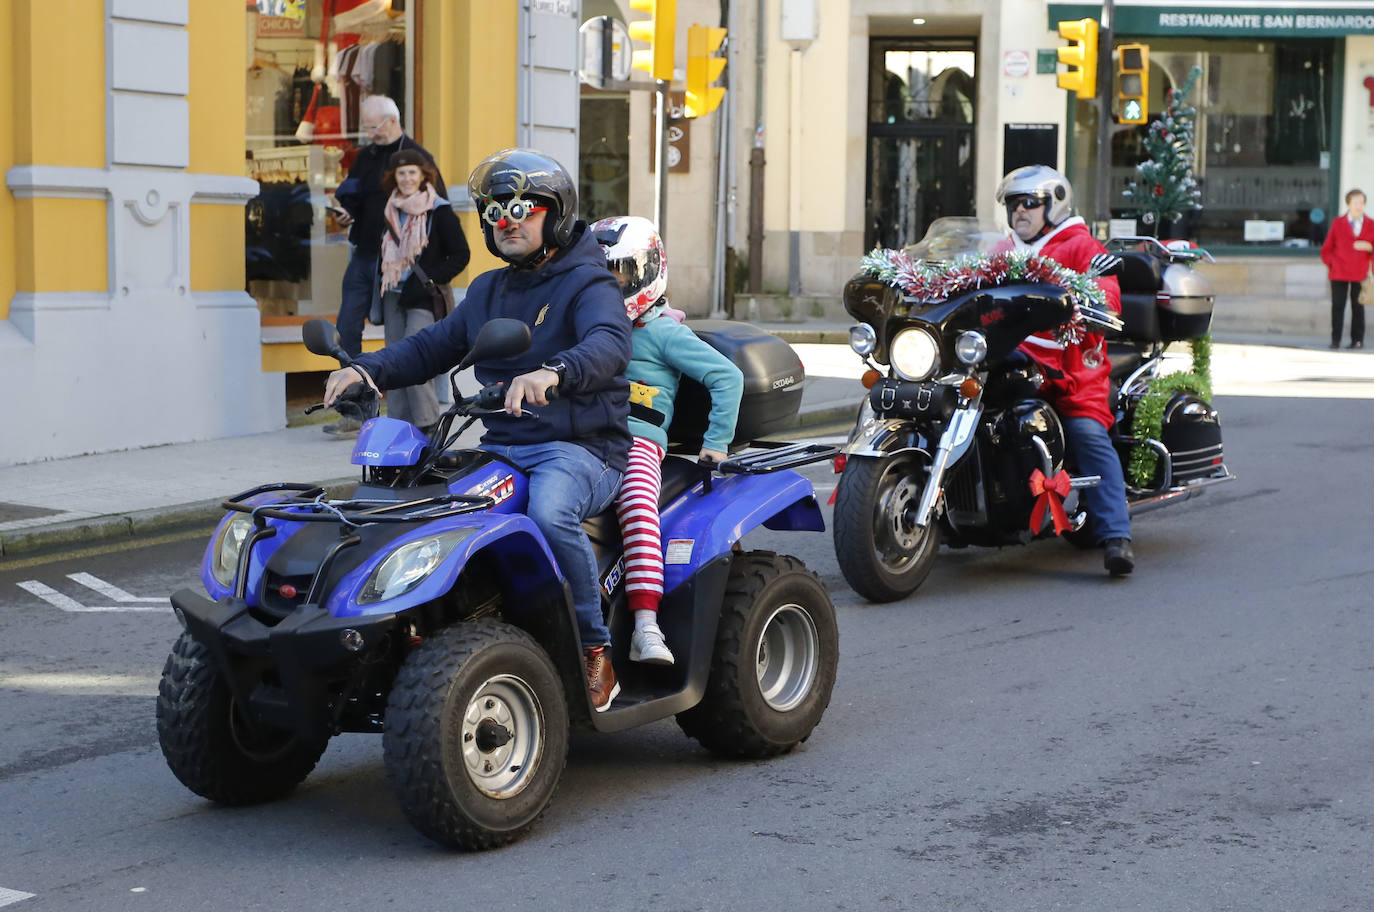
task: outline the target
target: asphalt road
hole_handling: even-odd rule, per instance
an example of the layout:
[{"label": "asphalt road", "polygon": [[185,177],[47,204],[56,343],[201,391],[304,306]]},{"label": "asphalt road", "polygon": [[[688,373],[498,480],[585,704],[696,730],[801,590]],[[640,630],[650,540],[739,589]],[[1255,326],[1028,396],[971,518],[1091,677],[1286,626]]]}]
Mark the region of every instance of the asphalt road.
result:
[{"label": "asphalt road", "polygon": [[[812,738],[792,754],[768,762],[720,762],[667,721],[618,735],[576,734],[562,788],[541,824],[519,845],[478,856],[443,852],[410,829],[393,802],[382,771],[380,739],[357,734],[335,738],[315,773],[287,800],[253,809],[220,810],[186,791],[165,768],[155,738],[152,695],[176,623],[160,598],[195,581],[203,536],[0,567],[0,808],[0,904],[20,909],[618,909],[1309,910],[1367,909],[1373,886],[1374,629],[1370,625],[1370,453],[1374,451],[1374,383],[1295,368],[1282,386],[1239,373],[1220,398],[1229,464],[1241,480],[1136,522],[1137,574],[1124,581],[1106,579],[1098,554],[1047,541],[1023,549],[942,551],[929,582],[908,602],[877,606],[858,601],[839,576],[828,535],[763,533],[748,544],[795,553],[823,575],[839,609],[842,655],[832,704]],[[37,582],[69,597],[77,607],[120,611],[65,611],[18,584]],[[810,473],[826,497],[834,478],[817,466]]]}]

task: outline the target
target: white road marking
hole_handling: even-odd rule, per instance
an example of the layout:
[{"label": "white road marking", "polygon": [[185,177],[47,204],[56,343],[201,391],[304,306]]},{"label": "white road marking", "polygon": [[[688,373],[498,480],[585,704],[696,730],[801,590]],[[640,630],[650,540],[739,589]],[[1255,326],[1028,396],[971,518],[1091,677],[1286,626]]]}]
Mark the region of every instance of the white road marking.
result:
[{"label": "white road marking", "polygon": [[19,587],[64,611],[74,613],[119,612],[136,611],[159,611],[168,610],[166,605],[135,605],[125,604],[114,606],[98,606],[88,607],[36,580],[17,582]]},{"label": "white road marking", "polygon": [[0,906],[4,906],[34,897],[36,894],[29,893],[0,887]]},{"label": "white road marking", "polygon": [[163,601],[164,597],[137,597],[86,572],[67,574],[69,579],[100,593],[108,598],[120,603],[157,602]]}]

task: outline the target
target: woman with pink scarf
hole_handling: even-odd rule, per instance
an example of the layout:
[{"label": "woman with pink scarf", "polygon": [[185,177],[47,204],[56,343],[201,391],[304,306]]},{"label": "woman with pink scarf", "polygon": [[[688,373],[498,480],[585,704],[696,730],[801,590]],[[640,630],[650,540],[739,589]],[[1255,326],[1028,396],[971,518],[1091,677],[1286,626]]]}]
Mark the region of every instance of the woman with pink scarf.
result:
[{"label": "woman with pink scarf", "polygon": [[[459,222],[449,202],[435,191],[438,175],[432,163],[419,150],[406,148],[393,153],[381,185],[391,193],[384,207],[385,224],[380,257],[381,301],[385,342],[388,347],[436,322],[435,301],[441,286],[447,285],[468,264],[470,253]],[[428,434],[441,413],[432,382],[387,392],[388,416],[410,422]]]}]

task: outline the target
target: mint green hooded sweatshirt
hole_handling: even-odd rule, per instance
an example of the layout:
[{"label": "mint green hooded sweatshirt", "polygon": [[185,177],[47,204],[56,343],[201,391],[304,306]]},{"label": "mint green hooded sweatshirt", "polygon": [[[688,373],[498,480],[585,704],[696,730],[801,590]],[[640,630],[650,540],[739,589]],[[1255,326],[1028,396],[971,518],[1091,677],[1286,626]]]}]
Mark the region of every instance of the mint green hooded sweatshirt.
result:
[{"label": "mint green hooded sweatshirt", "polygon": [[649,439],[666,449],[668,428],[672,423],[674,401],[681,376],[685,375],[699,382],[710,392],[711,408],[702,447],[726,453],[734,435],[743,388],[743,374],[731,361],[698,337],[691,329],[664,313],[667,305],[664,301],[655,305],[636,321],[632,333],[633,354],[626,375],[630,382],[630,409],[629,428],[632,435]]}]

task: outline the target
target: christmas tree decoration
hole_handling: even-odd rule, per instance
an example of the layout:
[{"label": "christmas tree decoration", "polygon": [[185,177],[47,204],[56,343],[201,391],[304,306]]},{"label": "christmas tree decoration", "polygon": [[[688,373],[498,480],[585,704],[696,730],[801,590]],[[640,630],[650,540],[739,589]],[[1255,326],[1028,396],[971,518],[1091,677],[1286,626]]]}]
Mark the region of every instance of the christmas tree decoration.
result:
[{"label": "christmas tree decoration", "polygon": [[1164,115],[1150,124],[1145,146],[1150,158],[1136,166],[1139,179],[1130,183],[1123,195],[1140,205],[1143,224],[1154,226],[1179,218],[1186,211],[1200,209],[1201,191],[1193,172],[1195,123],[1197,110],[1186,101],[1202,69],[1194,66],[1181,86],[1168,90]]}]

